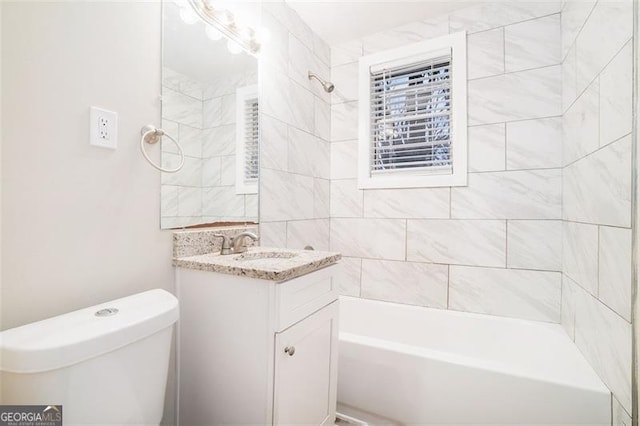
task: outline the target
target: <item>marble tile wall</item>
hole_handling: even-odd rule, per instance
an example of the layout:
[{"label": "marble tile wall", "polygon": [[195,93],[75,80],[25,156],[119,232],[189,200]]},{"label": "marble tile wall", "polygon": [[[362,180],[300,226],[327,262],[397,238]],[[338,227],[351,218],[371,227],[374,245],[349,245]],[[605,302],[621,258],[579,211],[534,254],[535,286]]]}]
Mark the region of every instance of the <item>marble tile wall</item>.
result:
[{"label": "marble tile wall", "polygon": [[[562,257],[562,107],[561,4],[545,2],[513,5],[483,3],[440,17],[413,23],[331,47],[331,78],[336,87],[331,97],[330,210],[330,249],[342,252],[345,266],[341,289],[343,294],[416,305],[554,322],[561,321]],[[358,60],[363,55],[463,30],[468,32],[469,110],[469,183],[468,187],[364,190],[357,189],[358,113]]]},{"label": "marble tile wall", "polygon": [[311,70],[327,80],[330,76],[330,50],[328,45],[317,36],[285,2],[268,2],[263,5],[262,24],[270,32],[270,40],[261,53],[260,71],[262,108],[261,113],[261,149],[260,218],[261,244],[299,249],[309,245],[318,250],[329,250],[331,173],[330,126],[330,97],[315,80],[310,82],[306,74]]},{"label": "marble tile wall", "polygon": [[562,322],[569,335],[613,393],[614,424],[630,423],[631,404],[632,350],[631,312],[632,268],[631,228],[632,156],[631,128],[632,124],[632,0],[594,1],[566,1],[561,16],[562,25],[563,143],[563,209]]},{"label": "marble tile wall", "polygon": [[241,87],[257,84],[257,73],[252,71],[244,74],[218,78],[207,83],[203,88],[202,156],[203,164],[203,170],[201,186],[202,190],[202,221],[208,223],[217,222],[237,222],[250,221],[257,222],[258,212],[258,194],[236,194],[236,90]]},{"label": "marble tile wall", "polygon": [[[163,67],[162,127],[182,145],[185,156],[184,169],[174,174],[162,173],[161,198],[161,227],[166,228],[177,228],[202,223],[237,221],[257,221],[258,211],[258,194],[235,194],[235,125],[235,88],[257,83],[256,72],[215,79],[206,83],[196,81],[169,68]],[[166,138],[162,141],[162,161],[164,167],[176,167],[179,161],[176,146]]]},{"label": "marble tile wall", "polygon": [[[203,87],[201,83],[171,69],[164,66],[162,76],[162,127],[168,134],[177,139],[183,148],[185,156],[185,163],[182,170],[174,174],[161,173],[161,228],[172,228],[186,226],[202,222],[202,205],[203,195],[202,185],[203,170],[202,147],[203,103]],[[169,168],[176,167],[179,163],[179,156],[176,146],[167,138],[162,138],[162,165]]]},{"label": "marble tile wall", "polygon": [[[340,284],[341,294],[416,305],[560,323],[614,394],[613,409],[615,419],[628,419],[631,408],[631,138],[631,0],[582,0],[558,2],[481,3],[449,14],[327,47],[285,3],[266,3],[262,21],[271,32],[271,42],[264,50],[260,78],[270,82],[263,89],[262,131],[261,236],[264,245],[300,247],[308,244],[342,252],[344,271]],[[363,191],[357,188],[358,84],[357,61],[363,55],[462,30],[467,30],[469,73],[469,187]],[[330,78],[337,88],[330,97],[304,78],[308,69]]]}]

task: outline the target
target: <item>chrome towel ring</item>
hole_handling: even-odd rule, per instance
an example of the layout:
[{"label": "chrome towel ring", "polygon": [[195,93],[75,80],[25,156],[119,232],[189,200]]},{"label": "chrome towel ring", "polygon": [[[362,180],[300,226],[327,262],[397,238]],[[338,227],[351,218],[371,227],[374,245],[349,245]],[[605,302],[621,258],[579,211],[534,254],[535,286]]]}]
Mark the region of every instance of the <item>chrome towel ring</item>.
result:
[{"label": "chrome towel ring", "polygon": [[[183,168],[185,158],[183,150],[178,141],[169,135],[162,129],[157,128],[152,125],[146,125],[141,130],[140,148],[144,158],[148,161],[151,166],[160,171],[166,173],[175,173],[179,171]],[[180,163],[175,169],[169,169],[163,168],[153,162],[147,153],[144,147],[145,142],[149,144],[154,144],[161,140],[161,136],[165,136],[171,140],[177,147],[180,157]]]}]

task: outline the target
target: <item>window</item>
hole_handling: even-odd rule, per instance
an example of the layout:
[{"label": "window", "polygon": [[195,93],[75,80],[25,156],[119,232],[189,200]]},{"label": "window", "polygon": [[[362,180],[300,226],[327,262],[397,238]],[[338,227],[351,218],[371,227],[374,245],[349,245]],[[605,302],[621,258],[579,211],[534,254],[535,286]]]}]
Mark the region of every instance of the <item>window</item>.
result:
[{"label": "window", "polygon": [[259,163],[259,113],[258,90],[256,85],[238,88],[236,91],[236,194],[252,194],[258,192]]},{"label": "window", "polygon": [[367,56],[360,59],[360,91],[359,102],[360,120],[359,143],[359,188],[386,188],[452,186],[466,186],[467,174],[466,33],[461,32],[450,35]]}]

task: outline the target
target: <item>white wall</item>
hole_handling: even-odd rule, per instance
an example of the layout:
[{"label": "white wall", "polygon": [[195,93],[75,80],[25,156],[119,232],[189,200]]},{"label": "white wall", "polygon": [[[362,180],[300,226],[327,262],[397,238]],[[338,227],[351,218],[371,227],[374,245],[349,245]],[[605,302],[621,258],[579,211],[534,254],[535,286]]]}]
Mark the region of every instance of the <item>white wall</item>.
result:
[{"label": "white wall", "polygon": [[[2,46],[2,19],[3,3],[0,1],[0,177],[2,176],[2,101],[2,55],[1,53],[3,49]],[[0,243],[0,309],[1,311],[3,300],[2,271],[2,244]],[[0,178],[0,242],[3,239],[2,230],[2,179]],[[3,400],[3,393],[1,385],[0,388],[0,400]],[[2,315],[0,315],[0,329],[3,329]]]},{"label": "white wall", "polygon": [[[8,328],[114,298],[156,287],[172,290],[171,234],[159,231],[159,173],[150,167],[141,156],[138,146],[140,127],[148,123],[158,123],[160,116],[160,5],[151,3],[54,3],[10,2],[4,4],[3,27],[3,155],[2,161],[3,205],[3,298],[2,311],[3,327]],[[116,151],[97,148],[88,144],[88,117],[91,104],[119,112],[119,145]]]},{"label": "white wall", "polygon": [[[2,125],[2,56],[3,47],[2,49],[2,34],[3,30],[2,19],[3,3],[0,1],[0,178],[2,175],[2,142],[3,138]],[[0,243],[0,308],[1,310],[3,297],[2,274],[2,244]],[[3,207],[2,198],[2,179],[0,179],[0,242],[3,239],[2,230],[2,205]],[[0,330],[3,329],[3,324],[2,315],[0,315]],[[0,391],[0,398],[2,398],[1,389]]]},{"label": "white wall", "polygon": [[[416,305],[554,322],[560,322],[561,288],[561,102],[560,3],[542,2],[526,4],[485,3],[332,46],[332,79],[337,88],[332,96],[331,139],[331,249],[343,253],[347,273],[342,290],[343,294]],[[370,190],[357,190],[358,120],[358,61],[361,56],[464,30],[468,41],[469,183],[467,187]]]},{"label": "white wall", "polygon": [[[152,288],[174,289],[173,270],[171,264],[171,233],[160,231],[160,176],[141,156],[138,145],[141,125],[160,122],[161,12],[160,3],[72,2],[4,2],[2,17],[2,149],[2,263],[2,301],[0,317],[5,329]],[[119,112],[119,145],[116,152],[89,146],[89,108],[92,104]],[[166,416],[170,424],[173,418],[173,383],[168,388]]]},{"label": "white wall", "polygon": [[614,395],[614,424],[630,424],[632,363],[631,310],[632,286],[632,113],[633,61],[632,57],[633,17],[631,0],[609,1],[567,1],[562,12],[563,64],[563,128],[564,132],[563,205],[563,295],[562,322],[568,333]]}]

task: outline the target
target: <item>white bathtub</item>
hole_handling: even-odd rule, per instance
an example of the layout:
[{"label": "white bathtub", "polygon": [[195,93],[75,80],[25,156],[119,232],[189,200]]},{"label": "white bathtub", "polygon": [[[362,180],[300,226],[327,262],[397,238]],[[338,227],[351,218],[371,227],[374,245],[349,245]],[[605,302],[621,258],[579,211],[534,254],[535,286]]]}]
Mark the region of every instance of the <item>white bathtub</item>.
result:
[{"label": "white bathtub", "polygon": [[340,297],[340,345],[339,349],[338,412],[375,423],[377,419],[389,419],[377,423],[471,425],[610,425],[610,393],[559,325],[402,305],[347,297]]}]

